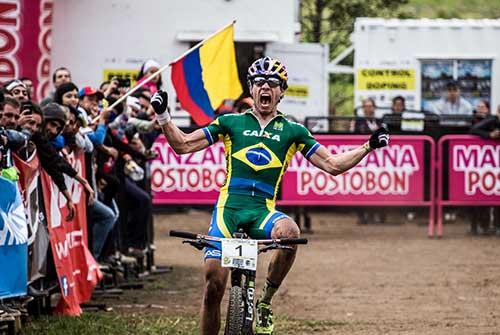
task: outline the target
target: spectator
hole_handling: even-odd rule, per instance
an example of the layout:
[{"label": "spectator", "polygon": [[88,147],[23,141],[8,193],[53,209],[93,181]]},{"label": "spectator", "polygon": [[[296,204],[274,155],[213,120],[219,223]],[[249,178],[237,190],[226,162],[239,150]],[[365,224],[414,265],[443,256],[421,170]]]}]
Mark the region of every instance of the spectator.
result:
[{"label": "spectator", "polygon": [[40,132],[31,135],[31,140],[35,143],[39,157],[40,163],[43,169],[50,175],[52,179],[66,199],[67,203],[68,213],[67,220],[72,220],[75,213],[75,208],[71,196],[68,191],[65,183],[63,173],[75,179],[81,183],[89,195],[89,204],[93,204],[94,192],[86,180],[74,170],[70,164],[60,156],[55,147],[49,141],[53,139],[60,134],[67,120],[66,116],[62,108],[57,104],[53,103],[49,103],[42,108],[44,116],[44,123]]},{"label": "spectator", "polygon": [[367,98],[363,100],[362,105],[363,113],[363,117],[357,118],[351,122],[351,132],[363,134],[371,133],[377,129],[381,126],[381,122],[375,118],[375,112],[376,106],[375,101],[371,98]]},{"label": "spectator", "polygon": [[[472,134],[477,135],[484,139],[500,140],[500,105],[498,106],[496,115],[485,114],[487,108],[489,108],[489,105],[483,101],[483,107],[479,106],[481,102],[478,105],[477,110],[486,115],[484,119],[474,124],[469,132]],[[479,226],[486,235],[489,231],[490,211],[480,207],[474,207],[472,209],[471,232],[477,235]],[[493,210],[494,223],[496,234],[500,236],[500,206],[496,206]]]},{"label": "spectator", "polygon": [[500,104],[497,108],[497,112],[496,115],[490,115],[486,117],[481,121],[477,123],[471,128],[470,133],[476,135],[480,136],[485,139],[500,139]]},{"label": "spectator", "polygon": [[447,96],[436,102],[434,106],[434,113],[441,115],[457,115],[468,116],[472,115],[472,107],[470,103],[460,95],[460,89],[456,81],[451,81],[446,84],[447,92]]},{"label": "spectator", "polygon": [[51,102],[53,102],[55,92],[60,85],[71,82],[71,74],[69,70],[67,68],[63,67],[58,67],[54,72],[52,78],[54,89],[50,95],[41,101],[41,106],[43,106]]},{"label": "spectator", "polygon": [[79,103],[78,88],[74,83],[70,82],[66,83],[60,85],[56,90],[54,94],[54,98],[53,99],[55,103],[62,105],[71,106],[76,109]]},{"label": "spectator", "polygon": [[31,100],[33,95],[33,83],[31,79],[27,77],[21,77],[19,80],[25,85],[28,95],[28,99]]},{"label": "spectator", "polygon": [[11,81],[7,83],[5,87],[8,92],[15,98],[20,101],[25,101],[29,100],[28,93],[27,89],[25,85],[22,81],[16,79]]},{"label": "spectator", "polygon": [[393,114],[402,114],[406,109],[405,101],[404,97],[400,96],[397,96],[393,98],[392,103],[391,110]]},{"label": "spectator", "polygon": [[99,101],[103,99],[104,97],[103,93],[89,86],[86,86],[79,90],[78,94],[79,100],[79,110],[83,113],[88,117],[90,121],[94,119],[99,116]]},{"label": "spectator", "polygon": [[[138,77],[138,83],[140,83],[148,77],[157,71],[161,68],[160,64],[154,60],[150,59],[143,63],[140,70]],[[162,84],[162,78],[160,73],[154,77],[147,83],[143,87],[148,89],[153,94],[161,88]]]},{"label": "spectator", "polygon": [[483,120],[490,115],[490,106],[488,101],[484,100],[479,100],[476,105],[476,109],[474,110],[472,123],[473,125]]},{"label": "spectator", "polygon": [[4,99],[2,111],[0,119],[0,127],[3,127],[7,129],[16,129],[18,121],[20,117],[20,108],[21,106],[17,99],[12,98],[8,97]]},{"label": "spectator", "polygon": [[[21,103],[21,116],[18,121],[18,127],[24,134],[29,133],[31,137],[31,135],[39,132],[44,121],[42,112],[40,107],[35,103],[30,101]],[[22,159],[26,160],[32,155],[36,148],[35,144],[30,140],[27,146],[22,149],[17,151],[18,156]]]}]

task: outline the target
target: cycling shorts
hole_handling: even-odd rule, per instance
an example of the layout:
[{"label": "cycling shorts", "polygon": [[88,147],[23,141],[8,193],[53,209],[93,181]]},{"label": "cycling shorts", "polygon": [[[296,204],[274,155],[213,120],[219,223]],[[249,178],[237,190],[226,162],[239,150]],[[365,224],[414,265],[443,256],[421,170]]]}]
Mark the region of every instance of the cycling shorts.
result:
[{"label": "cycling shorts", "polygon": [[[210,236],[225,238],[231,238],[234,232],[241,228],[253,239],[270,239],[272,230],[277,221],[284,218],[290,218],[285,214],[276,210],[272,207],[268,206],[265,198],[240,195],[230,195],[223,201],[219,200],[214,209],[208,234]],[[221,259],[221,251],[214,248],[207,247],[205,250],[205,258]],[[221,248],[221,242],[210,242],[219,248]]]}]

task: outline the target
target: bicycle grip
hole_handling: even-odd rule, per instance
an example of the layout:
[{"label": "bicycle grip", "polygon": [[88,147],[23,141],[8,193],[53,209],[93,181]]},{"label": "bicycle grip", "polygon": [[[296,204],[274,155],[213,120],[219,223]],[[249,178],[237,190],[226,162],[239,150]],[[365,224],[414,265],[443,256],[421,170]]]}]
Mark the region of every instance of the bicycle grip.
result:
[{"label": "bicycle grip", "polygon": [[284,239],[280,239],[280,244],[285,245],[293,245],[304,244],[308,244],[308,239],[302,238],[282,238]]},{"label": "bicycle grip", "polygon": [[170,236],[175,237],[190,239],[196,239],[198,238],[198,234],[193,233],[189,232],[179,231],[171,230],[169,233]]}]

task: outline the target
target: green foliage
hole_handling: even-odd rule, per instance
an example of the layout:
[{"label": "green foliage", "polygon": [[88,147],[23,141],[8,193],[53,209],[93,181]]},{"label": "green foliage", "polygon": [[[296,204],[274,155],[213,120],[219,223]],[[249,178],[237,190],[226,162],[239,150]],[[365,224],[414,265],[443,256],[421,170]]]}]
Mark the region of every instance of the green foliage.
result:
[{"label": "green foliage", "polygon": [[459,18],[463,19],[472,18],[476,19],[485,18],[500,18],[500,0],[443,0],[439,1],[431,0],[410,0],[408,4],[402,6],[402,10],[410,13],[411,17],[418,18],[444,18],[442,19]]}]

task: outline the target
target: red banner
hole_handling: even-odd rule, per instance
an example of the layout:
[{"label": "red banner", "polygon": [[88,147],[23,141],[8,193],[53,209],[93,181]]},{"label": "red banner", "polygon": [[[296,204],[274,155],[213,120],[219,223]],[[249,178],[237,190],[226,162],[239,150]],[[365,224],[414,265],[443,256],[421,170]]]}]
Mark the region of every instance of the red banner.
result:
[{"label": "red banner", "polygon": [[[65,221],[68,211],[66,207],[66,199],[46,172],[42,172],[42,183],[46,213],[49,225],[50,238],[54,260],[61,289],[62,297],[56,309],[56,313],[68,315],[80,315],[81,311],[80,304],[90,300],[94,287],[102,277],[98,265],[92,256],[88,248],[86,212],[86,197],[85,190],[76,180],[66,177],[66,184],[76,208],[76,214],[72,221]],[[70,154],[70,162],[77,172],[84,176],[84,158],[82,153],[76,157]]]},{"label": "red banner", "polygon": [[19,0],[17,1],[0,1],[0,82],[22,77],[29,77],[33,83],[32,100],[39,100],[49,94],[51,80],[50,75],[50,43],[52,24],[52,16],[53,0]]}]

